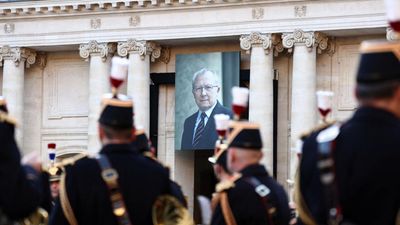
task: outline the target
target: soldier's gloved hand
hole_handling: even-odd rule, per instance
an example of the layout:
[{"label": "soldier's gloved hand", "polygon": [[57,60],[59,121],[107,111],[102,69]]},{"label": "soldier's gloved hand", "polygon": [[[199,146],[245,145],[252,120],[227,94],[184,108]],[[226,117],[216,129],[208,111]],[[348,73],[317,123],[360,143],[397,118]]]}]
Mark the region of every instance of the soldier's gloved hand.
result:
[{"label": "soldier's gloved hand", "polygon": [[42,168],[42,162],[40,156],[38,152],[30,152],[22,158],[22,164],[30,166],[36,170],[37,172],[41,172]]}]

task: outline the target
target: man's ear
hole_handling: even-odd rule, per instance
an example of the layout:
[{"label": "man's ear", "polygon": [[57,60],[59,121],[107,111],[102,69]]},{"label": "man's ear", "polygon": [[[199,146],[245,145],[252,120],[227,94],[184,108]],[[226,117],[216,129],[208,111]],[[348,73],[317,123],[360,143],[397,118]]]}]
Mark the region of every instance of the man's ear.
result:
[{"label": "man's ear", "polygon": [[104,130],[99,124],[98,128],[98,132],[100,141],[102,141],[103,140],[105,136]]}]

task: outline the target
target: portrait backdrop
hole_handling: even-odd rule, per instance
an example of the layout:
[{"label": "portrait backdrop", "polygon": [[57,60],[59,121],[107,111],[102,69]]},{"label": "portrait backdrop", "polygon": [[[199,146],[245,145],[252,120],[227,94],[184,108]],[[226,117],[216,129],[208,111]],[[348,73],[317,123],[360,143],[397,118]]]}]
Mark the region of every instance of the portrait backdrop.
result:
[{"label": "portrait backdrop", "polygon": [[[203,69],[210,71],[214,74],[221,88],[216,97],[219,103],[226,108],[231,109],[231,87],[239,85],[240,63],[240,52],[211,52],[213,53],[197,54],[182,54],[176,56],[176,68],[175,83],[176,93],[175,98],[176,102],[175,107],[175,150],[181,150],[182,141],[181,141],[184,128],[184,121],[199,110],[192,92],[192,81],[195,73]],[[202,149],[213,149],[213,147],[205,147],[203,145]],[[208,118],[213,120],[215,118]]]}]

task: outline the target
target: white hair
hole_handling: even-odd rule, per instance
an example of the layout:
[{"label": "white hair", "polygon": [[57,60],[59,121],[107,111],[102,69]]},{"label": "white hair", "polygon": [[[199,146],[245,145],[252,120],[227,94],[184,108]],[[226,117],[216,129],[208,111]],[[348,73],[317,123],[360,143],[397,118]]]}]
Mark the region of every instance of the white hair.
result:
[{"label": "white hair", "polygon": [[211,76],[213,84],[218,86],[219,87],[220,87],[220,83],[218,78],[214,72],[209,70],[205,68],[203,68],[198,71],[194,73],[192,80],[192,88],[194,88],[195,82],[198,76],[201,76],[207,74],[211,74]]}]

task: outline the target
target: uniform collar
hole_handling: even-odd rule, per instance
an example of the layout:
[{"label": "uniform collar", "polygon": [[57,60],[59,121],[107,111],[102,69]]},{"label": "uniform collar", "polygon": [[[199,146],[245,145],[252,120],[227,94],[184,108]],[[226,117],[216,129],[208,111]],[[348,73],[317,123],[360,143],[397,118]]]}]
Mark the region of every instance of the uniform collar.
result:
[{"label": "uniform collar", "polygon": [[250,165],[241,170],[240,173],[241,173],[243,177],[256,176],[267,176],[269,175],[267,171],[263,165],[257,164],[252,164],[254,165]]},{"label": "uniform collar", "polygon": [[386,110],[374,107],[368,106],[363,106],[356,111],[354,115],[354,119],[358,120],[379,121],[386,121],[390,123],[393,123],[400,122],[400,119],[394,114]]}]

